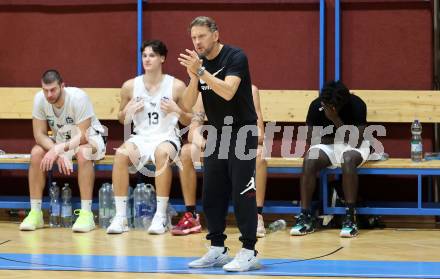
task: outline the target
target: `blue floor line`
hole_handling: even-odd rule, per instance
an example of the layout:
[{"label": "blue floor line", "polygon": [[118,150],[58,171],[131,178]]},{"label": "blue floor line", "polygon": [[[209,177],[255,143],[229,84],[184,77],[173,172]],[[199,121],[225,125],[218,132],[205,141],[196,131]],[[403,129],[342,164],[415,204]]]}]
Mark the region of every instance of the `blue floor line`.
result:
[{"label": "blue floor line", "polygon": [[[0,253],[0,270],[41,270],[74,271],[109,272],[131,272],[154,273],[197,274],[230,274],[219,268],[197,269],[189,269],[186,264],[195,258],[188,257],[165,257],[143,256],[120,256],[98,255],[28,254],[18,254]],[[404,278],[440,278],[440,262],[383,261],[339,260],[309,260],[305,261],[290,259],[260,259],[263,269],[242,273],[243,275],[280,276],[292,276],[359,277]]]}]

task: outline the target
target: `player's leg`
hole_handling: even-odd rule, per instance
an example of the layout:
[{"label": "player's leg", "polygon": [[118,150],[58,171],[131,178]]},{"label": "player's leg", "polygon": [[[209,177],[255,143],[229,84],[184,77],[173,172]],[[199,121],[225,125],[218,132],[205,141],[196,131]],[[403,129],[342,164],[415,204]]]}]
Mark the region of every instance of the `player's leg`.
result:
[{"label": "player's leg", "polygon": [[266,233],[264,225],[264,221],[262,213],[264,205],[266,188],[267,176],[267,163],[264,157],[264,148],[263,144],[258,146],[256,161],[256,197],[258,217],[257,232],[257,237],[264,237]]},{"label": "player's leg", "polygon": [[115,199],[116,214],[107,230],[107,233],[114,234],[122,233],[129,230],[126,213],[127,211],[128,189],[129,181],[129,169],[130,165],[139,166],[141,154],[139,147],[134,141],[128,141],[116,150],[113,167],[112,178],[113,188]]},{"label": "player's leg", "polygon": [[43,191],[46,181],[46,172],[42,171],[40,167],[40,164],[46,152],[40,145],[35,145],[31,151],[31,155],[28,174],[28,179],[30,196],[31,206],[31,210],[28,215],[23,221],[20,225],[20,230],[33,230],[44,227],[43,214],[41,208]]},{"label": "player's leg", "polygon": [[77,151],[76,156],[78,167],[78,183],[80,191],[81,203],[81,208],[78,213],[75,210],[75,214],[79,214],[79,215],[72,227],[73,232],[87,232],[93,230],[95,226],[94,218],[92,210],[92,205],[94,181],[95,179],[94,165],[93,161],[101,159],[105,156],[105,144],[101,135],[89,137],[89,143],[79,146],[78,153]]},{"label": "player's leg", "polygon": [[[303,165],[303,172],[300,183],[301,203],[301,212],[290,232],[291,235],[303,235],[314,232],[315,228],[315,222],[312,213],[312,206],[311,208],[312,199],[316,186],[316,174],[322,169],[331,165],[331,150],[324,150],[320,148],[311,148],[309,150],[304,158]],[[326,148],[326,146],[322,146],[322,148]]]},{"label": "player's leg", "polygon": [[195,144],[187,143],[182,148],[180,152],[180,160],[182,168],[179,171],[182,192],[186,208],[186,212],[182,216],[177,225],[172,228],[171,233],[174,235],[184,235],[201,232],[200,220],[196,210],[196,200],[197,178],[196,172],[192,158],[200,158],[200,150]]},{"label": "player's leg", "polygon": [[358,192],[358,180],[357,167],[363,162],[363,158],[359,152],[355,150],[351,150],[343,153],[343,159],[341,165],[343,176],[342,180],[344,195],[346,203],[346,214],[342,225],[341,234],[340,232],[341,237],[355,237],[358,233],[358,229],[356,221],[356,204]]},{"label": "player's leg", "polygon": [[148,229],[148,233],[153,234],[163,234],[171,228],[171,220],[167,213],[168,203],[172,179],[172,172],[171,163],[177,155],[180,148],[179,144],[172,141],[165,141],[158,144],[154,152],[154,157],[152,158],[156,168],[155,174],[156,198],[157,203],[156,212]]}]

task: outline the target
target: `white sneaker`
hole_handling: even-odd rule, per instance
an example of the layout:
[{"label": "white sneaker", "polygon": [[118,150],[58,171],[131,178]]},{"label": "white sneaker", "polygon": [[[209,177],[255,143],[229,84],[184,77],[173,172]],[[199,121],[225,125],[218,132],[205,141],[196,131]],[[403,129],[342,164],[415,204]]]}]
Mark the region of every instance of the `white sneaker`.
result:
[{"label": "white sneaker", "polygon": [[43,214],[41,210],[37,211],[38,210],[31,210],[28,215],[22,222],[20,225],[20,230],[25,231],[33,231],[40,228],[43,228],[44,226]]},{"label": "white sneaker", "polygon": [[243,248],[236,254],[236,255],[234,259],[230,262],[222,267],[224,268],[223,269],[227,271],[236,271],[234,272],[240,271],[240,272],[258,269],[262,268],[261,267],[256,257],[256,251]]},{"label": "white sneaker", "polygon": [[258,239],[259,238],[265,237],[266,232],[264,224],[263,216],[260,214],[258,214],[258,219],[256,235]]},{"label": "white sneaker", "polygon": [[150,234],[163,234],[169,230],[171,226],[170,218],[166,215],[157,214],[156,212],[151,222],[151,224],[147,231]]},{"label": "white sneaker", "polygon": [[93,213],[94,212],[80,209],[76,209],[74,212],[75,215],[79,215],[75,223],[73,224],[72,229],[73,232],[87,232],[91,231],[95,229],[95,225]]},{"label": "white sneaker", "polygon": [[107,229],[106,233],[109,234],[121,234],[121,233],[129,231],[128,222],[126,217],[115,216],[112,220],[110,225]]},{"label": "white sneaker", "polygon": [[222,247],[210,246],[208,252],[200,258],[189,263],[188,266],[191,268],[202,268],[217,267],[221,267],[228,263],[231,259],[228,255],[228,248],[224,247]]}]

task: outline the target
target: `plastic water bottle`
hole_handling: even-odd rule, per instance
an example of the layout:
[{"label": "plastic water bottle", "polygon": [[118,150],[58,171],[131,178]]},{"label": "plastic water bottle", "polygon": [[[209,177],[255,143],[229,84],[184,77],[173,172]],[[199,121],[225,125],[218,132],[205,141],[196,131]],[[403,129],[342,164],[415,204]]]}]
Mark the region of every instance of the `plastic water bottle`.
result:
[{"label": "plastic water bottle", "polygon": [[114,195],[113,184],[108,183],[110,184],[108,184],[110,196],[109,198],[110,200],[110,206],[108,210],[108,214],[110,217],[110,222],[116,214],[116,211],[115,199]]},{"label": "plastic water bottle", "polygon": [[56,182],[52,182],[52,184],[49,189],[50,201],[50,214],[49,223],[50,227],[60,227],[60,202],[59,198],[60,194],[60,190]]},{"label": "plastic water bottle", "polygon": [[136,188],[134,190],[133,195],[134,205],[133,203],[134,219],[134,225],[135,229],[137,229],[141,230],[146,229],[145,225],[145,221],[147,218],[147,205],[148,201],[147,192],[147,188],[145,184],[143,183],[139,183],[141,184],[137,184]]},{"label": "plastic water bottle", "polygon": [[129,186],[128,189],[127,204],[126,217],[127,215],[128,226],[131,228],[133,228],[134,224],[133,223],[133,205],[134,203],[133,190],[134,192],[133,187]]},{"label": "plastic water bottle", "polygon": [[412,139],[411,140],[411,158],[413,162],[421,162],[423,158],[423,149],[421,133],[422,133],[422,127],[421,123],[417,120],[414,120],[414,121],[411,126]]},{"label": "plastic water bottle", "polygon": [[104,183],[100,188],[98,192],[98,196],[99,202],[98,206],[99,208],[98,221],[99,219],[99,225],[101,228],[105,228],[105,224],[106,222],[104,212],[105,200],[105,196],[106,186],[105,188],[106,183]]},{"label": "plastic water bottle", "polygon": [[285,230],[286,228],[286,224],[285,220],[281,219],[280,219],[271,223],[268,228],[268,232],[271,233],[282,230]]},{"label": "plastic water bottle", "polygon": [[62,227],[69,228],[72,226],[72,206],[71,201],[72,193],[71,188],[70,188],[68,183],[65,183],[61,193],[62,200],[61,211],[61,221]]},{"label": "plastic water bottle", "polygon": [[146,184],[147,197],[147,201],[146,218],[142,221],[144,221],[144,226],[147,230],[148,229],[150,225],[156,211],[157,202],[156,201],[156,194],[154,186],[151,184]]},{"label": "plastic water bottle", "polygon": [[102,228],[106,228],[110,225],[111,213],[111,209],[113,204],[112,197],[112,191],[111,184],[109,183],[104,183],[101,187],[99,191],[99,226]]},{"label": "plastic water bottle", "polygon": [[174,208],[170,203],[168,203],[167,210],[167,221],[169,226],[172,226],[172,218],[178,215],[176,210]]},{"label": "plastic water bottle", "polygon": [[170,203],[168,203],[167,210],[167,214],[170,219],[176,216],[177,216],[177,212],[174,208]]},{"label": "plastic water bottle", "polygon": [[100,188],[98,192],[98,200],[99,200],[98,204],[99,210],[98,218],[99,222],[99,226],[102,228],[104,228],[105,218],[104,214],[104,210],[105,200],[104,201],[105,193],[105,184],[107,183],[104,183]]}]

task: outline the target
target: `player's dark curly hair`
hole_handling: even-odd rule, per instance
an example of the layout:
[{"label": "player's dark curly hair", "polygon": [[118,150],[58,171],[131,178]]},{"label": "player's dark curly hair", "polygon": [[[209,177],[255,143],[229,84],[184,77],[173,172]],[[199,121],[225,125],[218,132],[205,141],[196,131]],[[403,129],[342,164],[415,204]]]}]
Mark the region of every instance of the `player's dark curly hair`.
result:
[{"label": "player's dark curly hair", "polygon": [[320,98],[323,103],[325,104],[334,106],[337,110],[341,108],[349,101],[350,97],[350,92],[348,88],[340,81],[330,81],[325,84],[321,90]]}]

